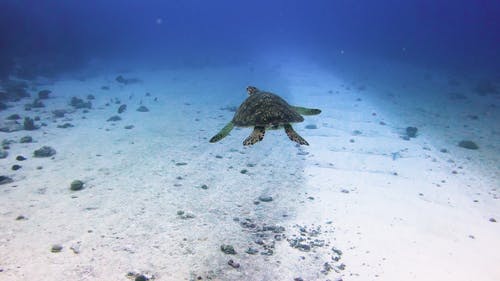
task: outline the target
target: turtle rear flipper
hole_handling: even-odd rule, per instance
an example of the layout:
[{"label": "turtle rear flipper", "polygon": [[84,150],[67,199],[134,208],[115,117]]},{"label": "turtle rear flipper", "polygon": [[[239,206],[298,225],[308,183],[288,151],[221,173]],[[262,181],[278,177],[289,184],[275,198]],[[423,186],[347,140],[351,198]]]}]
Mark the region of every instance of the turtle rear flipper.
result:
[{"label": "turtle rear flipper", "polygon": [[253,131],[250,135],[250,136],[245,139],[243,143],[244,146],[252,145],[258,142],[263,140],[265,133],[265,128],[261,126],[255,126]]},{"label": "turtle rear flipper", "polygon": [[321,111],[320,109],[316,109],[308,108],[297,106],[292,106],[293,109],[297,112],[302,115],[317,115],[321,113]]},{"label": "turtle rear flipper", "polygon": [[287,135],[290,139],[291,140],[300,144],[301,145],[309,145],[307,141],[303,138],[295,131],[294,130],[290,124],[285,124],[284,127],[285,131]]},{"label": "turtle rear flipper", "polygon": [[219,141],[228,135],[233,128],[234,126],[235,125],[231,122],[229,122],[226,126],[219,131],[216,135],[211,138],[209,142],[212,143],[218,142]]}]

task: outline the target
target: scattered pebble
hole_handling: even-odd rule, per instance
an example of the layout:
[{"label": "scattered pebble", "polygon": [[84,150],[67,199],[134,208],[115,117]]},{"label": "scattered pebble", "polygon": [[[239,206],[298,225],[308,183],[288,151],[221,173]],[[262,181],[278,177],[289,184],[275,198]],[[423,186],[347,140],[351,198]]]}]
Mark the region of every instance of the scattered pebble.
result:
[{"label": "scattered pebble", "polygon": [[224,254],[228,254],[235,255],[236,253],[236,252],[233,246],[231,245],[222,244],[220,248],[222,252],[226,253]]},{"label": "scattered pebble", "polygon": [[70,103],[70,105],[74,107],[76,109],[83,109],[85,108],[90,109],[92,106],[90,101],[84,102],[84,100],[77,97],[72,97]]},{"label": "scattered pebble", "polygon": [[33,140],[31,136],[25,136],[21,138],[19,142],[22,143],[29,143],[33,142]]},{"label": "scattered pebble", "polygon": [[67,122],[61,125],[58,125],[57,128],[63,128],[63,129],[67,128],[74,127],[74,125],[70,123]]},{"label": "scattered pebble", "polygon": [[208,188],[209,187],[205,184],[204,184],[199,187],[202,189],[207,190]]},{"label": "scattered pebble", "polygon": [[15,171],[16,171],[22,168],[23,167],[17,164],[15,164],[10,168]]},{"label": "scattered pebble", "polygon": [[55,118],[60,118],[64,117],[67,112],[67,110],[63,109],[55,109],[57,110],[53,110],[52,113]]},{"label": "scattered pebble", "polygon": [[495,218],[490,218],[489,221],[492,222],[497,222]]},{"label": "scattered pebble", "polygon": [[115,115],[107,119],[107,122],[113,122],[122,120],[123,119],[119,116]]},{"label": "scattered pebble", "polygon": [[12,114],[10,115],[5,119],[10,120],[17,120],[21,119],[21,116],[18,114]]},{"label": "scattered pebble", "polygon": [[123,127],[126,129],[133,129],[134,127],[134,125],[127,125]]},{"label": "scattered pebble", "polygon": [[20,155],[16,157],[16,160],[19,161],[24,161],[28,159],[24,157],[25,156]]},{"label": "scattered pebble", "polygon": [[2,176],[4,175],[0,176],[0,185],[7,184],[13,182],[13,181],[10,177],[6,176]]},{"label": "scattered pebble", "polygon": [[38,98],[41,99],[47,99],[49,98],[49,94],[52,92],[49,90],[42,90],[38,92]]},{"label": "scattered pebble", "polygon": [[256,249],[254,249],[250,247],[245,251],[247,254],[253,255],[257,254],[259,251]]},{"label": "scattered pebble", "polygon": [[145,106],[139,106],[141,107],[137,108],[137,111],[140,112],[149,112],[149,109]]},{"label": "scattered pebble", "polygon": [[39,149],[34,151],[34,157],[40,158],[43,157],[50,157],[56,154],[56,150],[49,146],[43,146],[43,147]]},{"label": "scattered pebble", "polygon": [[16,217],[16,221],[17,219],[18,221],[20,220],[24,220],[28,219],[24,216],[22,215],[18,215],[20,216]]},{"label": "scattered pebble", "polygon": [[273,201],[273,200],[272,196],[262,195],[258,197],[258,199],[263,202],[269,202]]},{"label": "scattered pebble", "polygon": [[228,266],[229,265],[234,268],[239,268],[240,266],[240,264],[236,262],[234,262],[231,258],[228,262]]},{"label": "scattered pebble", "polygon": [[145,276],[146,275],[141,274],[137,276],[136,276],[134,280],[137,281],[147,281],[150,279]]},{"label": "scattered pebble", "polygon": [[239,172],[242,174],[247,174],[248,172],[248,170],[247,169],[243,169]]},{"label": "scattered pebble", "polygon": [[39,127],[34,124],[34,119],[33,119],[29,117],[25,117],[23,125],[23,129],[26,130],[30,131],[38,129]]},{"label": "scattered pebble", "polygon": [[178,162],[174,165],[179,166],[184,166],[188,164],[185,162]]},{"label": "scattered pebble", "polygon": [[63,246],[59,244],[54,244],[51,248],[51,252],[56,253],[61,252],[63,248]]},{"label": "scattered pebble", "polygon": [[74,191],[78,191],[83,189],[84,187],[84,183],[80,180],[75,180],[71,182],[70,186],[70,190]]},{"label": "scattered pebble", "polygon": [[407,127],[406,130],[406,136],[409,138],[416,138],[418,129],[415,127]]},{"label": "scattered pebble", "polygon": [[305,128],[308,129],[317,129],[317,126],[314,124],[308,124],[310,125],[306,125]]},{"label": "scattered pebble", "polygon": [[477,150],[479,148],[477,144],[472,141],[468,140],[463,140],[459,142],[458,146],[464,148],[473,150]]},{"label": "scattered pebble", "polygon": [[117,113],[118,112],[120,114],[126,111],[127,107],[127,106],[126,104],[122,104],[118,109]]},{"label": "scattered pebble", "polygon": [[177,211],[177,216],[178,214],[179,218],[184,219],[191,219],[195,218],[195,215],[190,213],[188,213],[182,210],[178,210],[180,211]]}]

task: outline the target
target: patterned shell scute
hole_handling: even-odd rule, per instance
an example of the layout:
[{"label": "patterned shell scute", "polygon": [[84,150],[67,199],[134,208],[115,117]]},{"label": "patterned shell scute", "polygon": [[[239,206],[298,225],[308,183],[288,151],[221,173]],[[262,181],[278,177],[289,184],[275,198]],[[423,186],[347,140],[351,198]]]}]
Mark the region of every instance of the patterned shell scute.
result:
[{"label": "patterned shell scute", "polygon": [[300,122],[304,121],[303,117],[293,109],[290,106],[284,99],[274,94],[267,92],[259,92],[251,95],[243,102],[237,111],[232,121],[237,126],[264,126],[283,125],[283,124]]}]

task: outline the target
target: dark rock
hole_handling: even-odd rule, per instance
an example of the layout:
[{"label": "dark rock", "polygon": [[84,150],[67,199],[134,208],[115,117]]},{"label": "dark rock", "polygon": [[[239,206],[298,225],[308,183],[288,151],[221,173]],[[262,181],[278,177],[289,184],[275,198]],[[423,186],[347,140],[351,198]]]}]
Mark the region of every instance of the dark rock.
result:
[{"label": "dark rock", "polygon": [[9,116],[5,119],[10,120],[17,120],[21,119],[21,116],[18,114],[13,114]]},{"label": "dark rock", "polygon": [[3,123],[1,128],[0,129],[1,132],[13,132],[23,130],[23,125],[14,120],[10,120],[8,121]]},{"label": "dark rock", "polygon": [[21,138],[19,142],[22,143],[29,143],[33,142],[33,140],[31,136],[25,136]]},{"label": "dark rock", "polygon": [[250,247],[245,251],[247,254],[253,255],[258,253],[259,251]]},{"label": "dark rock", "polygon": [[135,78],[125,78],[121,75],[118,75],[115,80],[119,83],[125,84],[126,85],[135,83],[139,83],[140,81],[139,79]]},{"label": "dark rock", "polygon": [[495,218],[490,218],[489,221],[492,222],[497,222]]},{"label": "dark rock", "polygon": [[477,144],[472,141],[468,140],[463,140],[459,142],[458,146],[464,148],[473,150],[477,150],[479,148]]},{"label": "dark rock", "polygon": [[83,189],[84,187],[84,183],[80,180],[76,180],[72,181],[70,186],[70,190],[74,191],[78,191]]},{"label": "dark rock", "polygon": [[20,155],[16,157],[16,160],[19,161],[23,161],[27,160],[27,158],[21,155]]},{"label": "dark rock", "polygon": [[71,102],[70,100],[70,105],[77,109],[80,109],[85,108],[90,109],[91,107],[91,102],[89,101],[85,102],[81,99],[77,97],[72,97]]},{"label": "dark rock", "polygon": [[43,146],[43,147],[39,149],[34,151],[34,157],[39,157],[37,158],[46,157],[50,157],[56,154],[56,150],[49,146]]},{"label": "dark rock", "polygon": [[136,110],[139,112],[147,112],[150,110],[145,106],[141,106]]},{"label": "dark rock", "polygon": [[179,166],[184,166],[188,164],[185,162],[178,162],[174,165]]},{"label": "dark rock", "polygon": [[63,128],[63,129],[67,128],[74,127],[74,125],[70,123],[67,122],[61,125],[56,126],[59,128]]},{"label": "dark rock", "polygon": [[10,168],[15,171],[16,171],[22,168],[23,167],[17,164],[15,164]]},{"label": "dark rock", "polygon": [[233,246],[231,245],[222,244],[220,248],[222,252],[226,253],[224,254],[228,254],[235,255],[236,253],[236,252]]},{"label": "dark rock", "polygon": [[95,98],[95,96],[91,94],[90,94],[88,95],[87,96],[87,100],[94,100]]},{"label": "dark rock", "polygon": [[407,127],[406,130],[406,136],[409,138],[415,138],[417,134],[418,129],[415,127]]},{"label": "dark rock", "polygon": [[126,111],[127,107],[127,106],[126,104],[122,104],[118,109],[118,113],[120,114]]},{"label": "dark rock", "polygon": [[269,202],[273,201],[273,198],[270,196],[264,195],[260,195],[258,199],[263,202]]},{"label": "dark rock", "polygon": [[317,129],[317,125],[313,124],[308,124],[310,125],[306,125],[305,128],[308,129]]},{"label": "dark rock", "polygon": [[113,116],[107,119],[108,122],[113,122],[122,120],[123,119],[119,116],[115,115],[116,116]]},{"label": "dark rock", "polygon": [[126,129],[133,129],[134,127],[134,125],[127,125],[123,127]]},{"label": "dark rock", "polygon": [[148,278],[144,275],[142,274],[140,274],[136,276],[134,280],[137,281],[147,281],[150,279]]},{"label": "dark rock", "polygon": [[35,99],[31,105],[32,108],[44,108],[45,106],[45,104],[39,99]]},{"label": "dark rock", "polygon": [[67,110],[63,109],[55,109],[57,110],[53,110],[52,113],[53,114],[55,118],[60,118],[64,117],[67,112],[68,114]]},{"label": "dark rock", "polygon": [[228,266],[229,265],[234,268],[239,268],[240,266],[240,264],[236,262],[234,262],[231,258],[228,262]]},{"label": "dark rock", "polygon": [[16,221],[17,219],[18,221],[20,220],[24,220],[28,219],[24,216],[22,215],[18,215],[20,216],[16,217]]},{"label": "dark rock", "polygon": [[499,91],[498,90],[496,86],[492,81],[488,80],[483,80],[485,81],[479,81],[475,88],[476,93],[482,96],[484,96],[490,94],[495,94]]},{"label": "dark rock", "polygon": [[42,90],[38,92],[38,98],[41,99],[47,99],[49,98],[49,94],[52,92],[49,90]]},{"label": "dark rock", "polygon": [[59,244],[56,244],[51,247],[51,252],[56,253],[61,252],[63,248],[63,246]]},{"label": "dark rock", "polygon": [[21,99],[22,98],[29,97],[30,95],[27,91],[28,85],[27,83],[23,81],[7,80],[2,85],[3,89],[5,92],[0,97],[2,101],[17,101]]},{"label": "dark rock", "polygon": [[101,89],[104,90],[108,90],[111,88],[108,86],[102,86]]},{"label": "dark rock", "polygon": [[209,187],[205,184],[204,184],[199,187],[202,189],[207,190],[208,188]]},{"label": "dark rock", "polygon": [[24,130],[28,130],[29,131],[38,129],[39,127],[34,124],[34,119],[33,119],[29,117],[25,117],[24,119],[23,128]]},{"label": "dark rock", "polygon": [[239,172],[242,174],[247,174],[248,172],[248,170],[247,169],[243,169]]},{"label": "dark rock", "polygon": [[0,175],[0,185],[7,184],[13,182],[13,181],[10,177],[6,176]]}]

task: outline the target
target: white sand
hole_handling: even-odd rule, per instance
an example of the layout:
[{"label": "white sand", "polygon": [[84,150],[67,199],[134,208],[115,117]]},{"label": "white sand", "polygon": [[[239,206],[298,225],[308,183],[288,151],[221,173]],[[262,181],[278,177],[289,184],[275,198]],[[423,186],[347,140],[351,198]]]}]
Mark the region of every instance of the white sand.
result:
[{"label": "white sand", "polygon": [[[498,200],[499,176],[499,109],[488,106],[499,99],[471,95],[468,103],[445,107],[451,100],[437,96],[447,90],[448,76],[436,74],[431,83],[423,78],[427,72],[391,65],[386,68],[367,68],[358,78],[351,69],[324,69],[310,64],[286,62],[270,66],[252,63],[244,67],[186,70],[122,72],[125,77],[139,77],[144,83],[122,86],[113,81],[117,73],[87,77],[83,81],[70,78],[42,87],[53,90],[55,98],[48,100],[46,109],[28,115],[39,115],[48,126],[32,132],[1,133],[0,138],[16,140],[25,135],[32,135],[37,143],[11,145],[8,158],[0,160],[1,173],[13,177],[14,182],[0,187],[0,280],[127,280],[126,273],[133,271],[162,280],[193,280],[200,276],[205,280],[290,280],[299,277],[308,280],[499,280],[500,270],[495,262],[500,258],[500,226],[488,219],[500,217]],[[240,143],[250,133],[249,129],[234,130],[229,137],[216,144],[209,144],[207,140],[231,119],[233,113],[219,108],[240,103],[246,96],[244,89],[249,83],[284,95],[291,103],[324,109],[321,115],[308,117],[294,127],[312,146],[298,148],[280,131],[269,131],[263,142],[246,149]],[[273,256],[249,255],[243,252],[250,246],[262,252],[263,247],[254,243],[257,234],[235,222],[236,217],[242,222],[247,218],[257,225],[279,225],[285,227],[284,235],[290,240],[300,233],[299,225],[309,230],[321,226],[321,232],[311,239],[323,240],[328,245],[303,252],[291,247],[286,239],[275,242]],[[95,94],[94,108],[86,115],[78,111],[67,116],[75,127],[61,130],[52,121],[50,110],[64,107],[71,96],[83,96]],[[103,106],[115,96],[128,105],[121,122],[106,122],[119,105]],[[50,145],[58,151],[54,159],[32,157],[32,151],[44,145]],[[477,151],[464,150],[455,144],[463,138],[471,138],[481,146]],[[419,127],[419,136],[408,141],[400,138],[407,126]],[[72,193],[68,187],[74,178],[85,181],[85,190]],[[345,269],[321,274],[325,261],[337,266],[345,263]],[[221,244],[233,244],[238,254],[230,257],[220,251]],[[18,154],[28,157],[19,171],[10,171]],[[260,195],[271,195],[274,200],[268,203],[253,204]],[[343,252],[339,262],[331,262],[333,246]],[[23,100],[17,106],[1,113],[1,119],[22,108]],[[472,81],[462,79],[461,92],[473,88]],[[146,113],[135,112],[141,100],[151,111]],[[194,215],[193,219],[182,219],[177,214],[178,209]],[[242,265],[238,270],[226,265],[230,258]],[[52,244],[62,244],[61,253],[50,252]],[[272,243],[275,234],[267,232],[263,243]],[[400,72],[422,74],[408,77],[395,77]],[[469,121],[468,114],[479,114],[480,120]],[[418,96],[424,83],[427,96]],[[305,129],[308,124],[316,124],[319,129]],[[110,85],[110,91],[100,90],[102,85]],[[136,126],[129,131],[122,127],[130,124]],[[27,220],[16,221],[18,215],[26,216]],[[382,80],[382,72],[393,79]],[[403,97],[411,92],[415,100]],[[362,131],[360,135],[352,136],[354,130]]]}]

